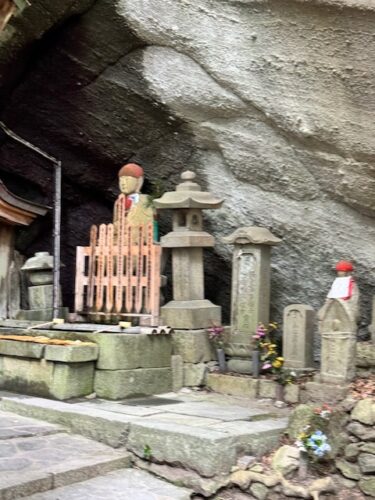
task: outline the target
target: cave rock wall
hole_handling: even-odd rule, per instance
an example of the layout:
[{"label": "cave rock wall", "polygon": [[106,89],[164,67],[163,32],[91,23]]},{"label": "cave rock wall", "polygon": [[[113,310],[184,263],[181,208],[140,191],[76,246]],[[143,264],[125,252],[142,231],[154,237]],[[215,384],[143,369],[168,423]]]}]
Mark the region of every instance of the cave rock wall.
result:
[{"label": "cave rock wall", "polygon": [[[279,319],[284,306],[297,302],[319,307],[331,283],[333,263],[342,258],[354,260],[363,297],[363,327],[369,322],[370,299],[375,283],[375,143],[374,135],[375,77],[375,4],[364,0],[138,0],[55,2],[53,12],[37,26],[31,23],[36,9],[45,12],[48,2],[38,0],[5,30],[0,48],[2,119],[24,136],[63,160],[64,188],[63,259],[68,266],[64,272],[66,300],[71,302],[75,245],[87,243],[89,224],[109,221],[116,192],[116,171],[128,157],[143,164],[149,181],[158,177],[173,189],[183,168],[194,169],[208,189],[227,199],[222,209],[206,214],[210,229],[220,242],[209,260],[207,284],[209,297],[228,309],[231,251],[219,239],[241,225],[264,225],[284,240],[273,252],[272,316]],[[0,171],[12,178],[14,184],[26,182],[45,201],[50,199],[50,167],[6,141],[0,149]],[[49,244],[49,231],[42,227],[24,245],[26,253]]]}]

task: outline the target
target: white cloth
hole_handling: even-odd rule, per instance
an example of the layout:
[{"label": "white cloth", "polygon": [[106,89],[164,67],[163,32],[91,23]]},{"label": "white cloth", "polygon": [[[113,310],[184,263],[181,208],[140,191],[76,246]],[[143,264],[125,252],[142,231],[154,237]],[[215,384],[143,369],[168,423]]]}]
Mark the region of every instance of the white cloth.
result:
[{"label": "white cloth", "polygon": [[353,278],[349,276],[350,277],[339,277],[335,279],[327,296],[328,298],[333,299],[347,299],[352,296],[353,288]]}]

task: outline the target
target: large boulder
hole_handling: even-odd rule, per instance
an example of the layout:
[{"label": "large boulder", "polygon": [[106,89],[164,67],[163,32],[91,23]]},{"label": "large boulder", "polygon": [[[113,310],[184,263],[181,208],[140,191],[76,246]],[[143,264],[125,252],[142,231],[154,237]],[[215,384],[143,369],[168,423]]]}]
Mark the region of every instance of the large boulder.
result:
[{"label": "large boulder", "polygon": [[[242,225],[263,225],[284,241],[273,253],[273,319],[280,318],[283,307],[291,303],[308,303],[317,308],[321,304],[332,280],[331,267],[339,257],[355,260],[360,287],[365,292],[375,286],[375,275],[371,273],[375,241],[374,116],[375,101],[372,96],[374,75],[374,40],[375,5],[365,0],[237,0],[139,0],[52,2],[34,0],[31,7],[9,24],[2,36],[0,51],[0,81],[3,106],[0,118],[28,139],[63,161],[64,180],[63,247],[65,301],[71,303],[75,246],[87,243],[90,224],[109,221],[116,190],[116,171],[129,157],[144,164],[148,181],[158,177],[165,181],[167,189],[175,186],[179,173],[188,167],[194,169],[208,188],[227,199],[223,208],[207,215],[211,230],[219,237]],[[51,165],[9,141],[0,148],[0,175],[20,193],[26,191],[42,201],[51,201]],[[228,307],[230,248],[220,243],[208,269],[208,297]],[[49,226],[41,225],[18,242],[19,248],[28,254],[49,245]],[[364,297],[364,311],[371,310]]]}]

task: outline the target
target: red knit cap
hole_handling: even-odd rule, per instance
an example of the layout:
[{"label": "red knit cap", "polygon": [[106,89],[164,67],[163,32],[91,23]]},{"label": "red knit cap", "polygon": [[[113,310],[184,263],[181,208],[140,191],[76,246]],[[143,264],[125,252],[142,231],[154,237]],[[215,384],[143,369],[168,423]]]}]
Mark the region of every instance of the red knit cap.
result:
[{"label": "red knit cap", "polygon": [[144,171],[142,167],[134,163],[131,163],[124,165],[120,170],[118,174],[119,177],[126,176],[130,177],[139,178],[144,176]]},{"label": "red knit cap", "polygon": [[336,265],[336,271],[345,272],[350,272],[354,270],[354,268],[351,262],[345,261],[339,261]]}]

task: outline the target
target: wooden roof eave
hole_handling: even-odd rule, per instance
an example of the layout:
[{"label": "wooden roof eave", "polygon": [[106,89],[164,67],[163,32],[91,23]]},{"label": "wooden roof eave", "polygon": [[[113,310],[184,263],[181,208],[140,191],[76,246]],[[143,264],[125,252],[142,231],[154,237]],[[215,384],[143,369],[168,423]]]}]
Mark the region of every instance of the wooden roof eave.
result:
[{"label": "wooden roof eave", "polygon": [[29,225],[38,216],[42,216],[46,214],[50,207],[25,200],[13,194],[9,191],[0,179],[0,219],[4,222],[13,225]]}]

